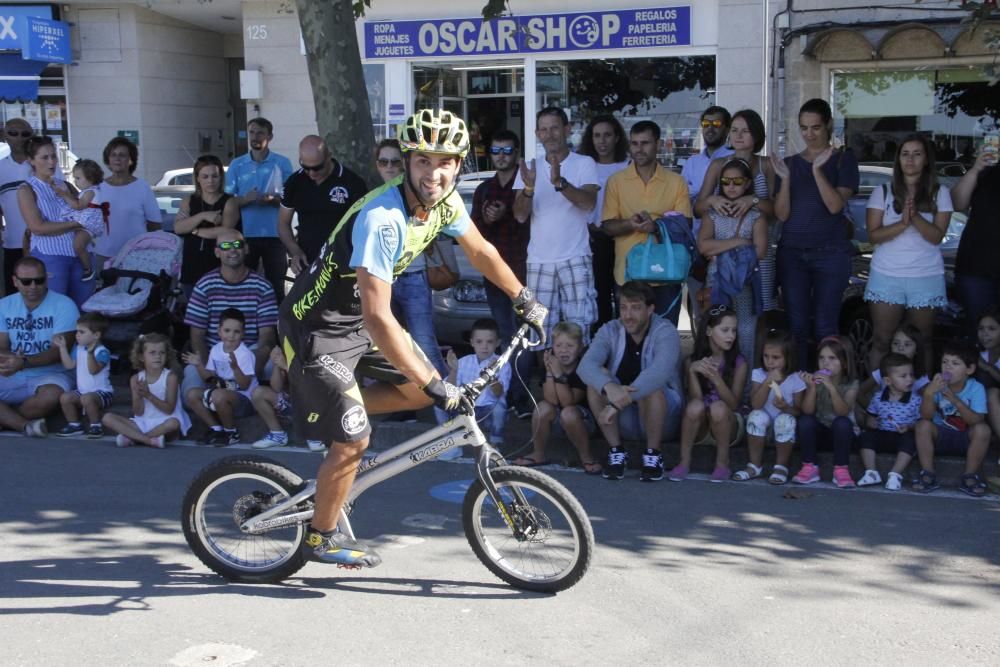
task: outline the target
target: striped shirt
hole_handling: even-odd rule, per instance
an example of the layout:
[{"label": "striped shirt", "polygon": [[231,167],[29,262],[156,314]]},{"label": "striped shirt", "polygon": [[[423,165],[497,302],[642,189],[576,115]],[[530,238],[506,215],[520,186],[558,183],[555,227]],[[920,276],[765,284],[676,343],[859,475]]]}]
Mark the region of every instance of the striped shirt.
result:
[{"label": "striped shirt", "polygon": [[276,327],[278,312],[274,291],[269,282],[251,270],[240,283],[229,283],[222,277],[220,268],[206,273],[195,285],[187,307],[184,321],[188,326],[206,330],[206,338],[209,348],[219,342],[218,330],[221,313],[228,308],[234,308],[242,312],[246,319],[242,342],[250,348],[258,342],[260,328]]},{"label": "striped shirt", "polygon": [[[32,175],[27,180],[35,194],[37,204],[45,222],[64,222],[72,220],[72,209],[60,198],[49,184]],[[45,255],[62,256],[75,256],[73,245],[74,232],[71,231],[56,235],[45,235],[31,234],[31,250]]]}]

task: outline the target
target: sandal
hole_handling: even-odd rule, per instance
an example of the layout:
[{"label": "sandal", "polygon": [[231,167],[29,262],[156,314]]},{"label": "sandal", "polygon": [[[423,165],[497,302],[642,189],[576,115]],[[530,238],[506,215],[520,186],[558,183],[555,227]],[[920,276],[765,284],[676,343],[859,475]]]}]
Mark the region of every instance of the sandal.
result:
[{"label": "sandal", "polygon": [[969,496],[979,498],[983,497],[987,492],[987,483],[976,473],[962,475],[958,489]]},{"label": "sandal", "polygon": [[734,481],[747,481],[758,478],[762,475],[762,467],[756,465],[749,461],[746,465],[745,469],[736,472],[730,477]]},{"label": "sandal", "polygon": [[530,456],[522,456],[509,463],[512,465],[526,467],[537,467],[551,464],[551,460],[547,459],[539,461]]},{"label": "sandal", "polygon": [[775,465],[772,470],[772,472],[768,479],[768,482],[773,485],[781,485],[786,484],[788,480],[789,470],[785,465]]},{"label": "sandal", "polygon": [[936,474],[932,471],[921,469],[916,478],[911,481],[911,490],[922,493],[928,493],[941,488],[937,480]]},{"label": "sandal", "polygon": [[586,475],[598,475],[602,473],[603,469],[603,465],[596,461],[582,461],[581,465]]}]

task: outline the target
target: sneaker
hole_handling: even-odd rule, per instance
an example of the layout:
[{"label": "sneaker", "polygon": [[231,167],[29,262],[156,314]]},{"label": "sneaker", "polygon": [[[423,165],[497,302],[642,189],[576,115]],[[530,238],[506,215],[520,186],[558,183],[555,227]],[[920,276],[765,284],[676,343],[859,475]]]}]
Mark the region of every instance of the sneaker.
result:
[{"label": "sneaker", "polygon": [[283,431],[270,431],[262,438],[254,442],[251,446],[255,449],[265,449],[273,447],[286,446],[288,443],[288,435]]},{"label": "sneaker", "polygon": [[91,270],[86,272],[81,276],[81,280],[85,282],[91,281],[95,279],[97,274],[92,268]]},{"label": "sneaker", "polygon": [[163,435],[159,435],[151,439],[150,446],[154,448],[161,449],[165,449],[165,439]]},{"label": "sneaker", "polygon": [[216,434],[213,444],[217,447],[223,447],[240,443],[240,434],[238,430],[234,429],[232,430],[224,430],[220,432],[215,432]]},{"label": "sneaker", "polygon": [[307,440],[306,444],[309,450],[313,452],[322,452],[326,450],[326,447],[322,441],[316,440]]},{"label": "sneaker", "polygon": [[342,533],[337,532],[327,537],[320,533],[310,530],[307,534],[304,544],[310,559],[333,564],[358,567],[375,567],[381,563],[381,559],[378,554],[365,545],[349,538]]},{"label": "sneaker", "polygon": [[882,483],[882,479],[877,470],[866,470],[863,476],[857,482],[857,486],[862,487],[878,485]]},{"label": "sneaker", "polygon": [[131,447],[135,445],[134,441],[122,434],[118,434],[115,441],[116,447],[120,448]]},{"label": "sneaker", "polygon": [[720,483],[729,479],[731,474],[731,472],[729,468],[725,466],[716,466],[711,475],[709,481],[715,483]]},{"label": "sneaker", "polygon": [[46,423],[44,419],[36,419],[27,422],[24,427],[24,434],[29,437],[38,438],[42,438],[47,437],[48,432]]},{"label": "sneaker", "polygon": [[103,427],[99,424],[93,424],[87,429],[86,436],[89,439],[94,439],[104,437],[105,433]]},{"label": "sneaker", "polygon": [[678,482],[685,480],[689,473],[689,469],[687,465],[679,464],[668,473],[668,480]]},{"label": "sneaker", "polygon": [[804,463],[801,469],[793,478],[793,482],[800,484],[810,484],[819,481],[819,469],[815,464],[809,463]]},{"label": "sneaker", "polygon": [[622,448],[612,448],[609,452],[606,466],[602,472],[602,477],[611,480],[620,480],[624,478],[628,460],[628,455]]},{"label": "sneaker", "polygon": [[213,446],[220,440],[224,433],[222,429],[209,429],[199,442],[200,445]]},{"label": "sneaker", "polygon": [[647,453],[643,455],[642,466],[639,479],[644,482],[657,481],[662,480],[664,473],[664,465],[662,456],[659,452],[651,453]]},{"label": "sneaker", "polygon": [[834,466],[833,473],[833,481],[838,488],[855,488],[855,483],[851,476],[848,466]]},{"label": "sneaker", "polygon": [[885,489],[892,491],[898,491],[902,489],[903,477],[900,473],[894,472],[889,472],[887,480],[885,484]]},{"label": "sneaker", "polygon": [[69,423],[55,434],[60,437],[70,437],[84,434],[84,430],[80,423]]}]

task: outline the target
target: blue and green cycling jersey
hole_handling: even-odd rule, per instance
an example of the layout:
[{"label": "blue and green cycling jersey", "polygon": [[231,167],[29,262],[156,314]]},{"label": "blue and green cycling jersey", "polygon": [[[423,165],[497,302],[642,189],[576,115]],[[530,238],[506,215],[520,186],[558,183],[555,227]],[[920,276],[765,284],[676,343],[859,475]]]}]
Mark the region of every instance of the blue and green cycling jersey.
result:
[{"label": "blue and green cycling jersey", "polygon": [[362,266],[373,276],[390,283],[442,233],[454,237],[462,236],[469,228],[471,221],[460,195],[454,190],[422,220],[409,213],[403,188],[403,174],[370,192],[350,208],[333,230],[309,269],[301,273],[281,304],[280,330],[282,335],[292,339],[294,348],[305,335],[312,333],[326,337],[331,337],[359,329],[362,319],[360,298],[356,279],[357,269]]}]

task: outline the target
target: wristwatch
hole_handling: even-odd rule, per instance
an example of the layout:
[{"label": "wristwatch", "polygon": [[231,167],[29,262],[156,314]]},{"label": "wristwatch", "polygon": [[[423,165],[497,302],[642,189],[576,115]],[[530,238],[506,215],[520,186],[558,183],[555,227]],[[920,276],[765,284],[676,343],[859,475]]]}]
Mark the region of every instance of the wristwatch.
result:
[{"label": "wristwatch", "polygon": [[565,177],[561,177],[557,185],[553,186],[556,192],[561,192],[569,186],[569,183]]},{"label": "wristwatch", "polygon": [[760,200],[758,197],[754,196],[753,198],[752,196],[752,206],[755,207],[759,204]]}]

